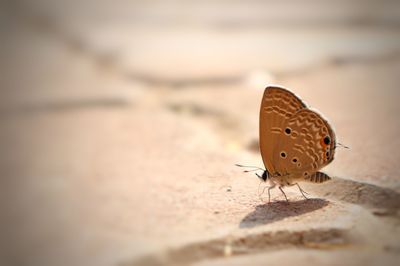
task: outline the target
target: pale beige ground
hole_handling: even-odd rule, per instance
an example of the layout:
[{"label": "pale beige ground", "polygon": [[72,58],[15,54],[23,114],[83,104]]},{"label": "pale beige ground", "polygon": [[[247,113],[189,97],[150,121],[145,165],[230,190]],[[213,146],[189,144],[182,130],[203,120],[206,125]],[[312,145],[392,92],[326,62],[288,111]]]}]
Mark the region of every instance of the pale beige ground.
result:
[{"label": "pale beige ground", "polygon": [[[400,159],[400,90],[400,37],[398,4],[393,1],[370,1],[366,4],[356,1],[332,3],[308,0],[293,3],[287,0],[282,4],[258,1],[220,1],[210,2],[138,2],[102,5],[71,3],[21,2],[2,14],[1,71],[1,181],[1,265],[338,265],[397,265],[400,258],[400,171],[398,166]],[[335,161],[325,169],[335,180],[321,185],[303,185],[313,199],[306,201],[295,188],[286,188],[290,202],[286,204],[278,190],[273,192],[273,203],[267,204],[258,197],[259,180],[252,174],[242,173],[234,163],[262,165],[257,145],[259,103],[264,87],[271,82],[291,88],[311,106],[321,111],[334,125],[339,141],[352,148],[338,152]]]}]

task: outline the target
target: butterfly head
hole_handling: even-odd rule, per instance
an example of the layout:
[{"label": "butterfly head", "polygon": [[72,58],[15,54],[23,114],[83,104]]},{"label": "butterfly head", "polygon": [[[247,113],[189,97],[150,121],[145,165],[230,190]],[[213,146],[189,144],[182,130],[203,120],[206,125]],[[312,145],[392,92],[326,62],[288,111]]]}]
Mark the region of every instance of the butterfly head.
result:
[{"label": "butterfly head", "polygon": [[256,175],[261,181],[266,182],[271,176],[271,175],[268,170],[255,166],[247,166],[239,164],[235,164],[236,166],[241,167],[254,168],[250,170],[246,170],[243,172],[250,172],[262,170],[263,172],[262,176],[261,174],[260,176],[257,172],[255,173]]},{"label": "butterfly head", "polygon": [[270,176],[269,172],[266,170],[265,170],[261,176],[257,174],[257,175],[261,181],[266,182],[267,180]]}]

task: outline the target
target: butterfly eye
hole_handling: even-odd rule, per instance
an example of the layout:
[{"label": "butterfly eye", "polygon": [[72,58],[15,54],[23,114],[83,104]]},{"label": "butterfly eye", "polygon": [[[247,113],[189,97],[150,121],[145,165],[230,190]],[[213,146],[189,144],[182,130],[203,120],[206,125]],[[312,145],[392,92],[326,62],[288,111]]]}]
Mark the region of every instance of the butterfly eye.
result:
[{"label": "butterfly eye", "polygon": [[328,145],[330,144],[330,137],[328,136],[326,136],[323,141],[324,141],[325,144]]}]

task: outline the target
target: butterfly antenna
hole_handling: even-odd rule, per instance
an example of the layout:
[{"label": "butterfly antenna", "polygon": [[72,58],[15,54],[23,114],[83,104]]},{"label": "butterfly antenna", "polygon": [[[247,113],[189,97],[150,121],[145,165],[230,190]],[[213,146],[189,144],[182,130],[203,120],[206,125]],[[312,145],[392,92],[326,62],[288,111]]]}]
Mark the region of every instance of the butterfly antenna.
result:
[{"label": "butterfly antenna", "polygon": [[265,169],[255,166],[246,166],[239,164],[234,164],[239,167],[253,168],[255,169],[249,170],[244,170],[244,172],[247,172],[245,173],[249,172],[256,171],[260,170],[265,171]]},{"label": "butterfly antenna", "polygon": [[340,143],[337,143],[339,147],[342,147],[346,149],[350,149],[351,148]]}]

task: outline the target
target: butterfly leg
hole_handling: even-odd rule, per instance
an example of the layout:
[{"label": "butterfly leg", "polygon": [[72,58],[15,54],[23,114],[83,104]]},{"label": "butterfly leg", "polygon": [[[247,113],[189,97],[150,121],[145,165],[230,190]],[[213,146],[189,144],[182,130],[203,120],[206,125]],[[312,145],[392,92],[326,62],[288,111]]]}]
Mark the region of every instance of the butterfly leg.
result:
[{"label": "butterfly leg", "polygon": [[310,193],[308,193],[301,188],[298,183],[295,183],[295,186],[296,184],[299,189],[301,193],[305,199],[310,199],[306,197],[304,193],[308,194]]},{"label": "butterfly leg", "polygon": [[287,196],[286,195],[282,188],[282,186],[279,186],[280,191],[282,192],[285,197],[286,201],[288,202]]},{"label": "butterfly leg", "polygon": [[310,199],[306,197],[305,194],[309,195],[309,193],[305,191],[300,187],[298,183],[295,183],[288,186],[292,186],[296,185],[299,189],[299,190],[304,198],[306,199]]},{"label": "butterfly leg", "polygon": [[269,197],[268,203],[270,203],[270,198],[271,198],[270,194],[270,190],[274,188],[276,185],[274,184],[268,188],[268,199]]}]

